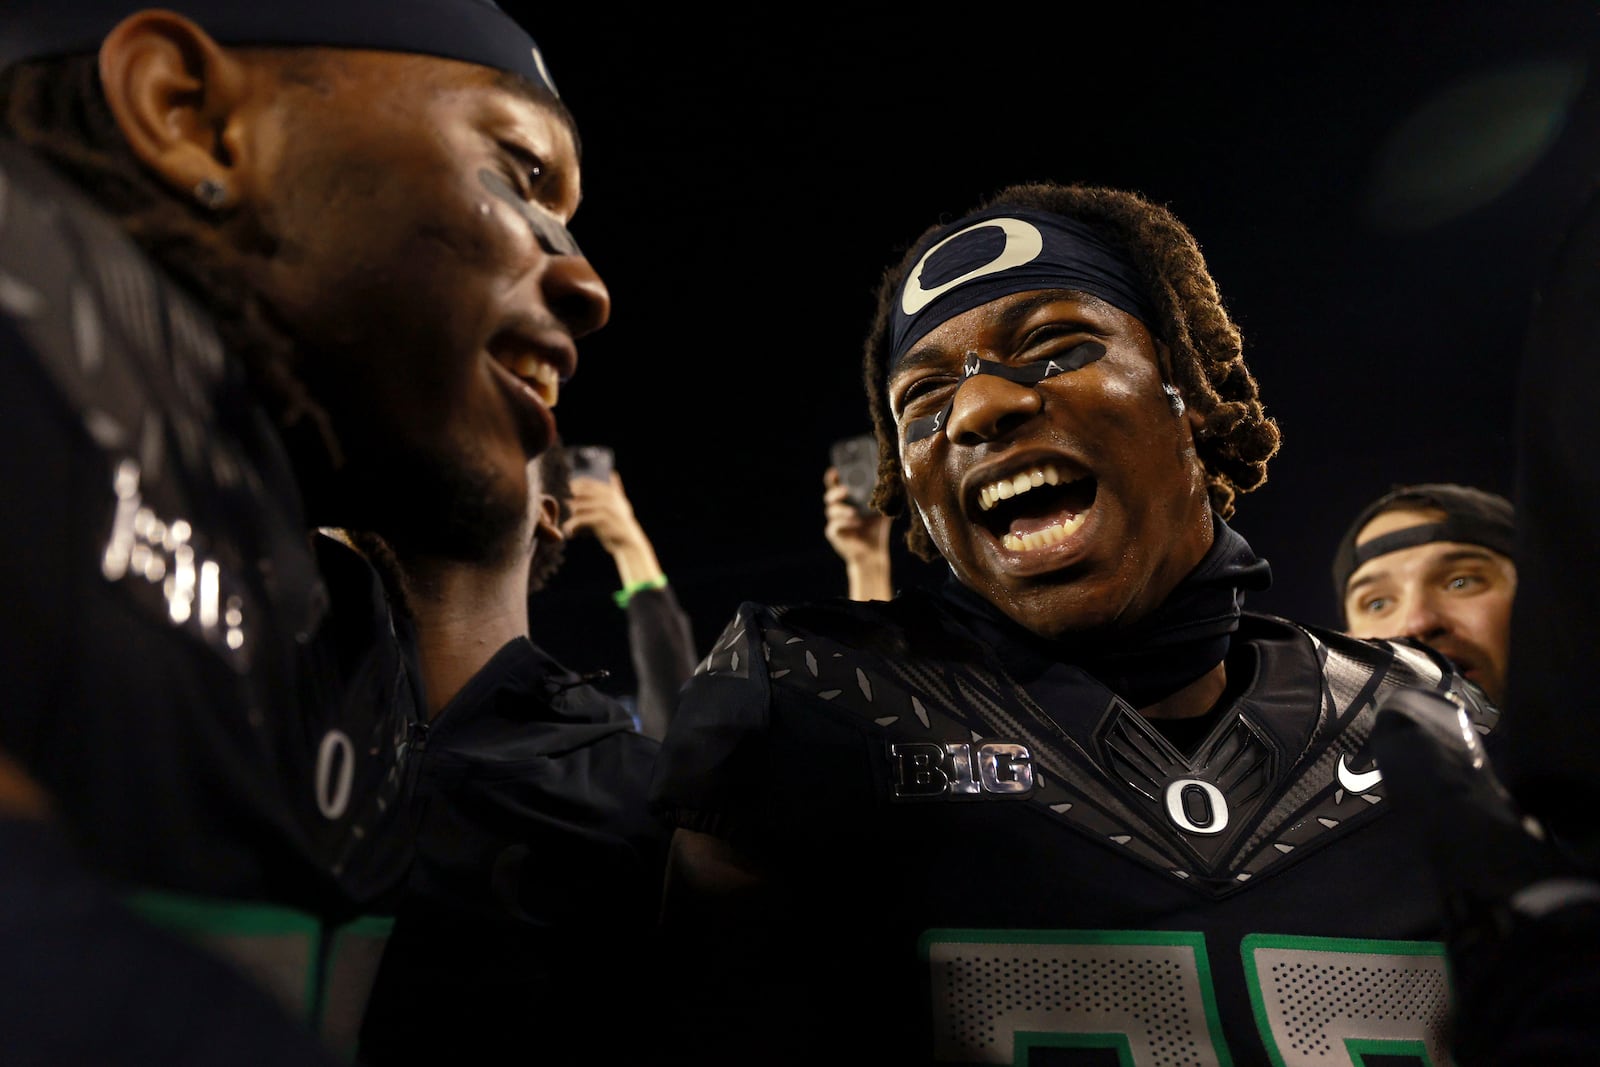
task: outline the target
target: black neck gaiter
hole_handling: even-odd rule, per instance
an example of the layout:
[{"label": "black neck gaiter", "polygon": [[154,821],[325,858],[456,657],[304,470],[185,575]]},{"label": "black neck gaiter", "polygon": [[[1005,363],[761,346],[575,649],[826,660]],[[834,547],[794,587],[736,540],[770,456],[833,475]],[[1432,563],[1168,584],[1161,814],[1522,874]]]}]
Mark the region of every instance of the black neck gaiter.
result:
[{"label": "black neck gaiter", "polygon": [[951,575],[939,592],[999,655],[1008,672],[1024,683],[1040,674],[1048,664],[1066,663],[1084,670],[1136,708],[1146,707],[1199,678],[1227,656],[1231,635],[1238,627],[1245,592],[1265,590],[1271,585],[1270,567],[1237,532],[1213,514],[1214,541],[1206,555],[1160,606],[1135,624],[1108,635],[1071,635],[1058,639],[1046,639],[1022,627]]}]

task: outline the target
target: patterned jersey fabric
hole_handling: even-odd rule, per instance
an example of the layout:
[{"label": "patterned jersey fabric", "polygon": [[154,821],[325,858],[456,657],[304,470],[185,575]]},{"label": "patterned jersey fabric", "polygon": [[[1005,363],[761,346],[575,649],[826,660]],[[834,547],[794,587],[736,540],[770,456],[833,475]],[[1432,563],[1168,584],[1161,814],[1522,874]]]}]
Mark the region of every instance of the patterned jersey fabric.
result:
[{"label": "patterned jersey fabric", "polygon": [[376,572],[350,548],[309,530],[284,447],[204,312],[71,185],[15,144],[0,140],[0,432],[7,517],[0,539],[0,599],[6,606],[0,666],[8,694],[0,713],[0,744],[46,787],[85,863],[150,917],[178,927],[240,962],[315,1026],[335,1026],[348,1046],[375,960],[370,932],[345,928],[398,886],[412,857],[407,746],[418,715],[414,654],[394,624]]},{"label": "patterned jersey fabric", "polygon": [[1409,864],[1399,820],[1387,819],[1382,775],[1361,753],[1378,701],[1395,686],[1420,685],[1451,694],[1487,733],[1498,714],[1438,657],[1405,643],[1365,642],[1248,612],[1231,640],[1229,700],[1191,751],[1181,751],[1123,700],[1075,666],[1039,665],[977,640],[935,592],[913,592],[887,603],[826,602],[789,608],[744,604],[684,693],[655,781],[655,801],[681,826],[726,838],[780,890],[779,904],[731,944],[707,944],[703,969],[681,995],[680,1024],[703,1061],[900,1063],[1353,1064],[1376,1052],[1445,1058],[1442,1029],[1448,995],[1436,892],[1421,864]]}]

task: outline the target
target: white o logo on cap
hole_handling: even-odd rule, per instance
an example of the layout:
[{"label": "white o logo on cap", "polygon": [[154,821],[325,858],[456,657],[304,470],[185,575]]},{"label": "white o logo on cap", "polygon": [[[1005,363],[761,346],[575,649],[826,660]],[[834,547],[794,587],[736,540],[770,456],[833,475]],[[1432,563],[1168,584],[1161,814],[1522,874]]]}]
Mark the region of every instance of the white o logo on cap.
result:
[{"label": "white o logo on cap", "polygon": [[[1038,257],[1043,248],[1042,233],[1030,223],[1014,218],[999,218],[979,222],[954,233],[929,249],[910,273],[901,296],[901,309],[904,314],[912,316],[950,289],[980,277],[1001,272],[1027,263]],[[996,258],[930,290],[922,288],[920,280],[923,269],[932,255],[951,241],[984,227],[996,227],[1006,235],[1005,244]]]}]

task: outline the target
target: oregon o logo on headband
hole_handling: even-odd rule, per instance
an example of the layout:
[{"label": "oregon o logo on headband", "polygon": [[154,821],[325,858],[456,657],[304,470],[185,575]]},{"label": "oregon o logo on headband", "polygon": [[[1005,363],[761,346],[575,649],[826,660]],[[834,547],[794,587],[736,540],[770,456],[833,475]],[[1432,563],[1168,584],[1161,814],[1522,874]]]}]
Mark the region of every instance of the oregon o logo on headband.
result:
[{"label": "oregon o logo on headband", "polygon": [[[1001,272],[1028,263],[1039,256],[1044,246],[1043,235],[1033,224],[1015,218],[996,218],[982,221],[960,230],[934,245],[920,258],[908,277],[901,295],[901,310],[904,315],[914,315],[949,290],[977,278]],[[952,241],[983,227],[997,227],[1004,233],[1006,240],[999,254],[992,260],[932,289],[924,289],[921,284],[921,275],[930,258]]]},{"label": "oregon o logo on headband", "polygon": [[535,46],[530,49],[533,62],[544,81],[554,95],[559,95],[556,90],[554,81],[550,74],[543,56],[539,49]]}]

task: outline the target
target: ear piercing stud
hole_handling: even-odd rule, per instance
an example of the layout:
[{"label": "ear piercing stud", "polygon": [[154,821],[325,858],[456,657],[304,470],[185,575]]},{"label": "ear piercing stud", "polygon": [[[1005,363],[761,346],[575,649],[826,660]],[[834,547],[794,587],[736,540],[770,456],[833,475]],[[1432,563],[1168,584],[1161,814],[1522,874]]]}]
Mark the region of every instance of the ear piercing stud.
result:
[{"label": "ear piercing stud", "polygon": [[220,209],[226,201],[228,196],[228,190],[225,184],[213,178],[205,178],[196,183],[193,190],[194,197],[203,207],[214,211]]},{"label": "ear piercing stud", "polygon": [[1162,383],[1162,389],[1167,394],[1169,405],[1175,416],[1181,417],[1185,410],[1185,403],[1180,393],[1169,383]]}]

